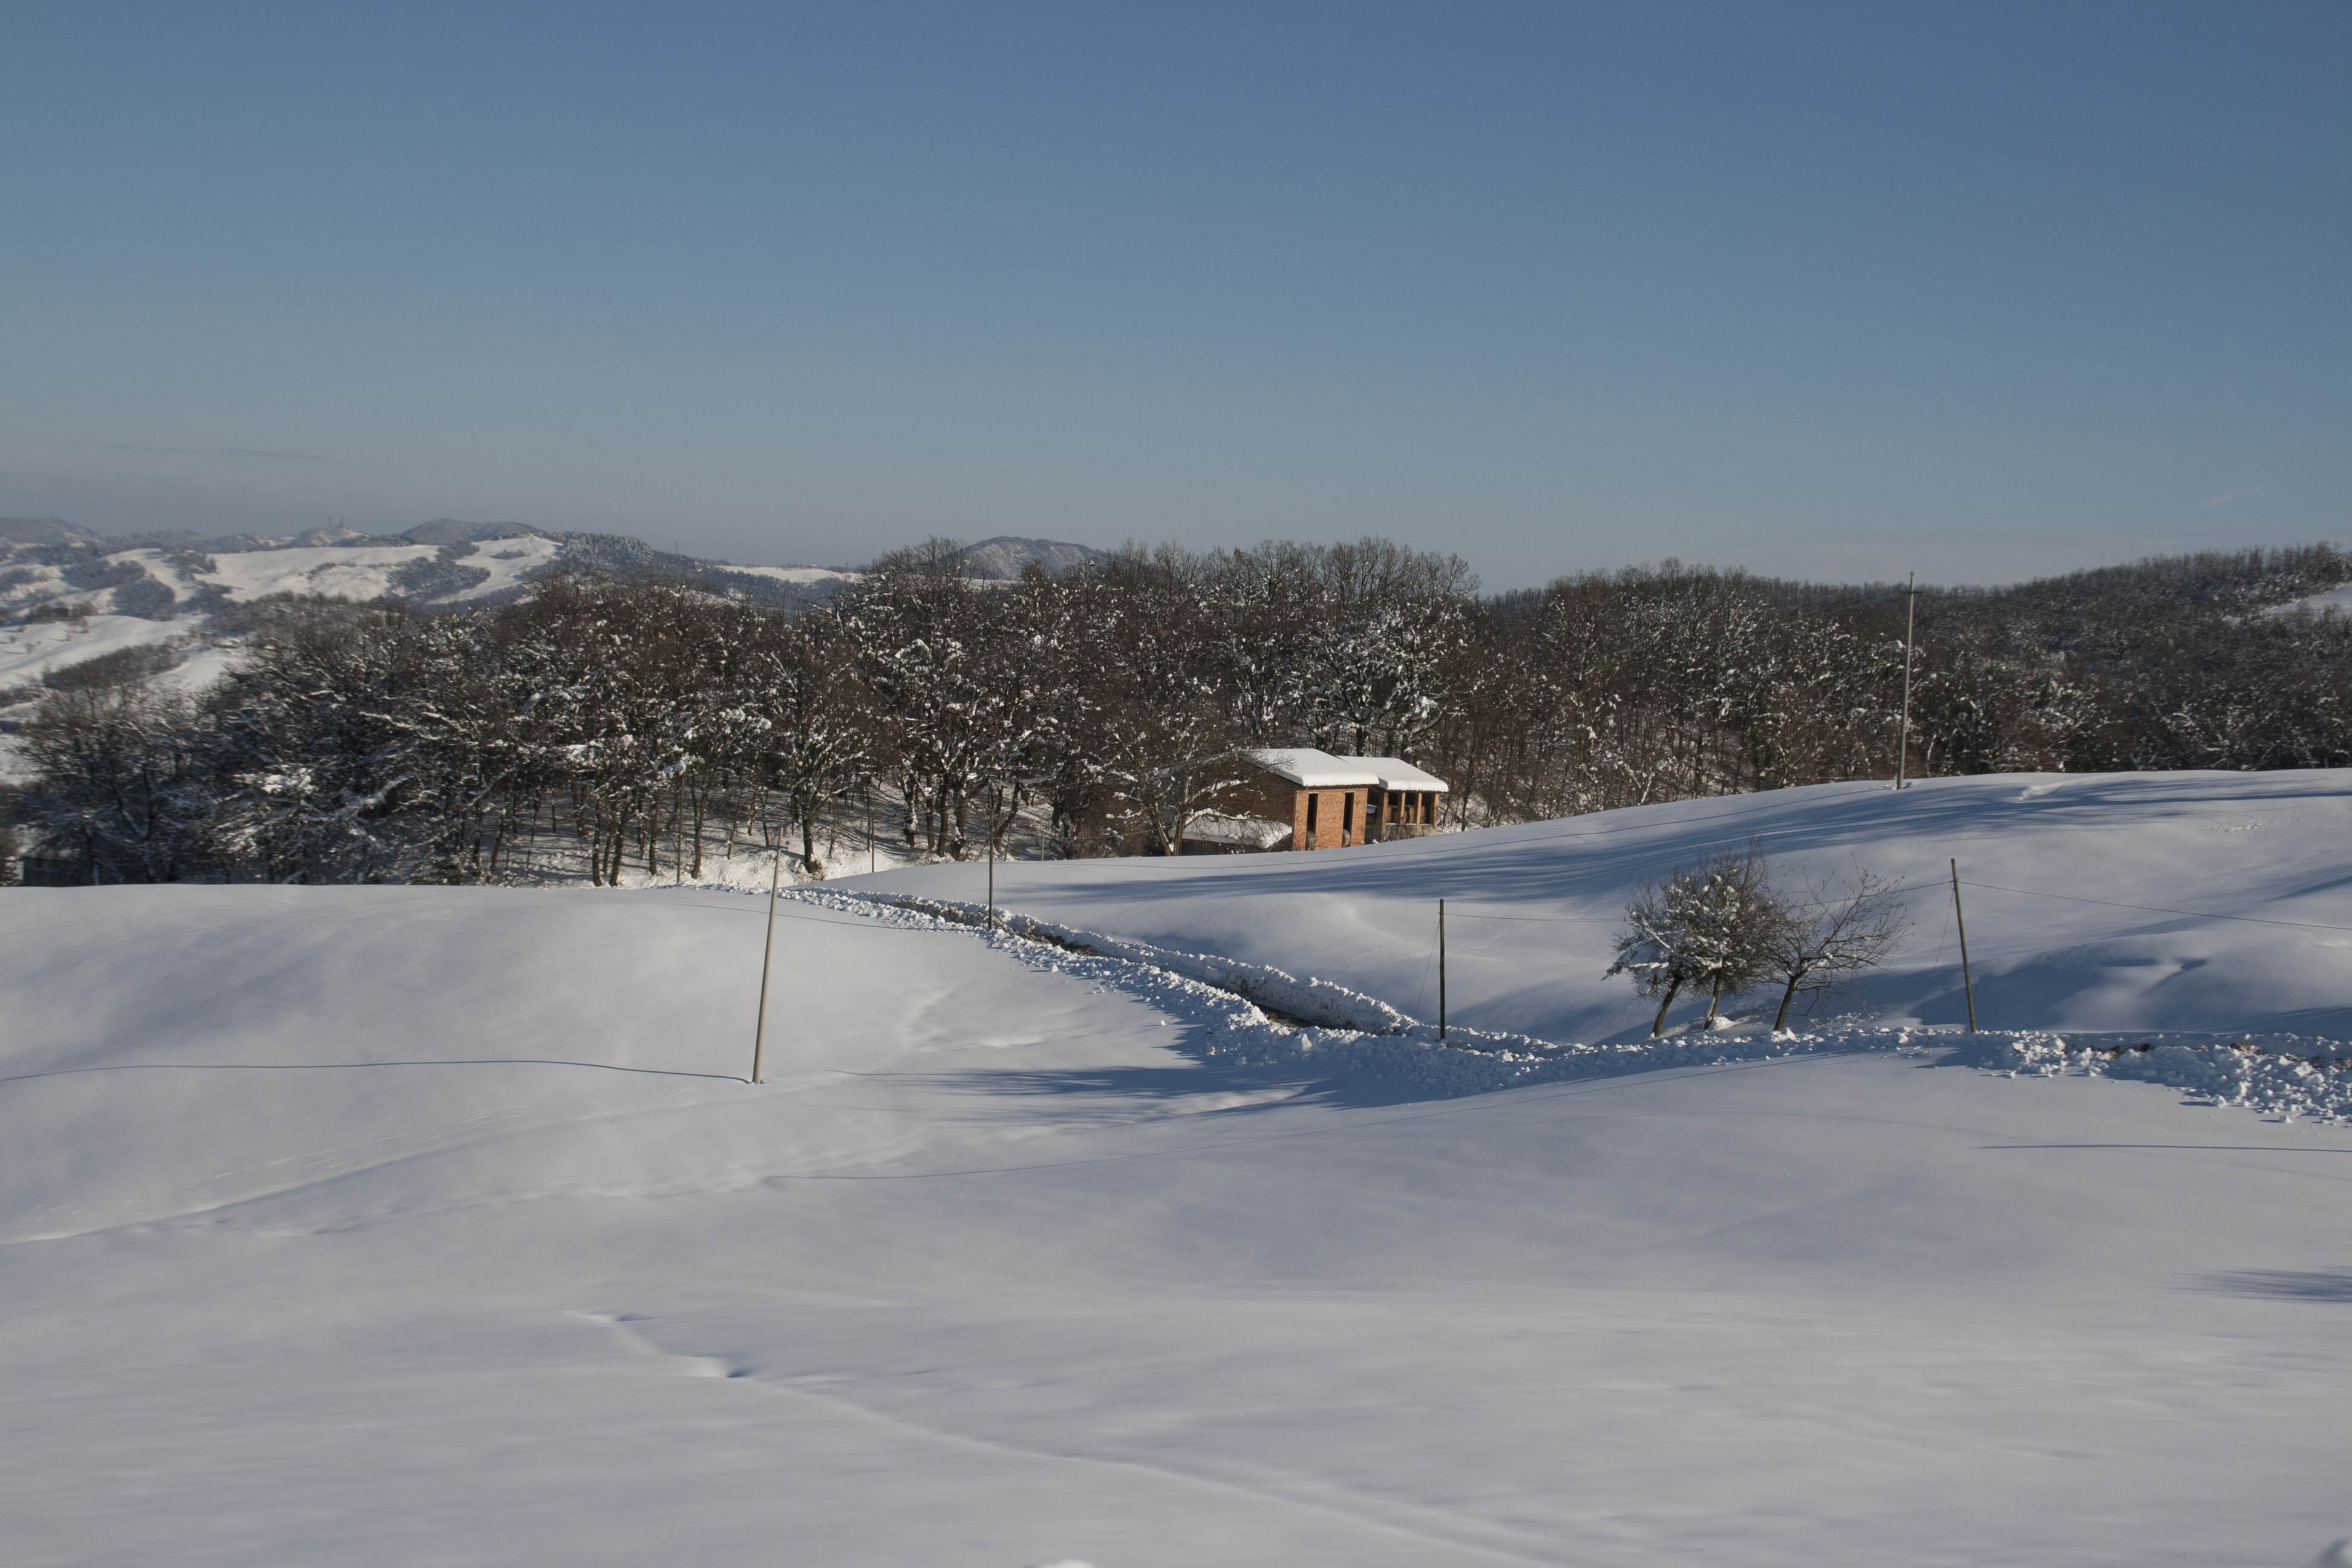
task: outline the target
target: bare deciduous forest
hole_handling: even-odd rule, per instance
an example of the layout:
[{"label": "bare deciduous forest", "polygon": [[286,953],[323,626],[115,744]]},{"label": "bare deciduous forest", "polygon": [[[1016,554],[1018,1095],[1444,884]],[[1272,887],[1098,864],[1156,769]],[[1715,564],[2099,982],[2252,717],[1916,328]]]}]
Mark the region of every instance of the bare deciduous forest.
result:
[{"label": "bare deciduous forest", "polygon": [[[1243,746],[1292,744],[1404,757],[1451,781],[1447,826],[1528,821],[1678,798],[1893,774],[1904,669],[1904,590],[1796,584],[1677,564],[1562,578],[1544,589],[1482,597],[1464,561],[1379,541],[1202,552],[1130,547],[1095,567],[1001,583],[962,576],[948,540],[888,555],[835,605],[791,616],[656,578],[562,575],[500,608],[427,614],[397,603],[283,599],[249,609],[253,636],[230,676],[192,697],[149,679],[143,667],[59,672],[18,739],[35,775],[9,807],[29,845],[92,881],[689,879],[745,849],[788,852],[812,875],[871,818],[902,858],[1008,854],[1064,857],[1177,852],[1198,795],[1192,765]],[[2352,621],[2294,605],[2352,578],[2352,555],[2322,546],[2163,558],[1995,590],[1919,589],[1906,768],[1914,776],[2024,770],[2270,769],[2352,763]]]}]

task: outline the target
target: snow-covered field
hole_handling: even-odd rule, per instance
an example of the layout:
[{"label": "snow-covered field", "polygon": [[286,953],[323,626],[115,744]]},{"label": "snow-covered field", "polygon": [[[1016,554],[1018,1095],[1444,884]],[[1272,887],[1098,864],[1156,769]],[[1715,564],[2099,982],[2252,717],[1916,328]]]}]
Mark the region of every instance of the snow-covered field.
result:
[{"label": "snow-covered field", "polygon": [[93,615],[80,620],[0,626],[0,689],[33,684],[53,670],[129,647],[169,644],[188,638],[188,626],[128,616]]},{"label": "snow-covered field", "polygon": [[[276,593],[367,600],[402,592],[402,569],[433,565],[440,554],[439,546],[419,543],[298,546],[197,553],[151,548],[116,550],[102,557],[102,566],[116,571],[132,567],[144,577],[130,586],[150,595],[159,584],[183,611],[211,590],[230,602],[246,602]],[[509,593],[554,562],[562,551],[559,542],[537,535],[479,542],[457,565],[487,574],[481,580],[459,584],[433,584],[419,596],[422,602],[453,605]],[[104,608],[112,604],[120,589],[76,589],[57,566],[44,563],[18,563],[4,597],[16,614],[41,603],[79,604]],[[133,618],[100,614],[91,623]]]},{"label": "snow-covered field", "polygon": [[[784,906],[764,1086],[748,1085],[762,900],[714,888],[624,892],[182,887],[0,890],[0,1501],[11,1563],[1030,1564],[2299,1564],[2351,1528],[2352,1129],[2082,1071],[2048,1040],[1958,1041],[1930,899],[1903,963],[1863,1004],[1902,1027],[1698,1037],[1595,1060],[1515,1060],[1268,1025],[1241,1000],[1169,973],[859,902],[860,890],[978,898],[975,868],[858,879]],[[1830,787],[1314,856],[998,868],[1003,901],[1068,926],[1333,980],[1425,1016],[1417,972],[1436,897],[1522,921],[1450,954],[1458,1017],[1559,1041],[1623,1036],[1634,1004],[1599,973],[1605,919],[1633,879],[1751,828],[1790,872],[1846,865],[2063,892],[2105,905],[1969,890],[1980,1006],[2003,1026],[2346,1036],[2344,773],[1950,781],[1905,794]]]},{"label": "snow-covered field", "polygon": [[764,577],[792,585],[802,586],[835,583],[853,583],[860,580],[860,574],[814,566],[781,566],[740,565],[730,563],[721,568],[730,574]]},{"label": "snow-covered field", "polygon": [[[1921,781],[1899,795],[1871,782],[1689,801],[1482,832],[1316,854],[997,866],[999,902],[1055,921],[1174,947],[1198,948],[1342,984],[1420,1017],[1433,1013],[1436,900],[1447,900],[1449,997],[1454,1022],[1567,1040],[1646,1034],[1652,1013],[1622,981],[1605,981],[1612,931],[1637,884],[1678,862],[1759,840],[1788,888],[1849,878],[1858,867],[1906,883],[1913,931],[1886,973],[1856,992],[1853,1005],[1870,1017],[1958,1026],[1966,1018],[1948,867],[1957,858],[1980,1020],[1990,1026],[2298,1032],[2352,1038],[2352,771],[1982,776]],[[913,868],[855,883],[978,903],[984,898],[985,866]]]},{"label": "snow-covered field", "polygon": [[2324,613],[2329,610],[2352,612],[2352,584],[2346,584],[2275,608],[2272,614],[2282,614],[2298,608],[2307,608],[2315,613]]},{"label": "snow-covered field", "polygon": [[[439,551],[433,545],[418,544],[297,547],[213,554],[203,558],[209,565],[191,569],[170,552],[148,549],[119,552],[106,557],[110,564],[134,563],[184,599],[194,589],[217,585],[233,603],[277,594],[311,595],[366,601],[395,592],[394,575],[402,567],[435,562]],[[487,580],[431,596],[435,602],[455,603],[495,595],[519,587],[530,574],[552,563],[561,549],[556,540],[532,536],[481,542],[458,564],[488,572]]]}]

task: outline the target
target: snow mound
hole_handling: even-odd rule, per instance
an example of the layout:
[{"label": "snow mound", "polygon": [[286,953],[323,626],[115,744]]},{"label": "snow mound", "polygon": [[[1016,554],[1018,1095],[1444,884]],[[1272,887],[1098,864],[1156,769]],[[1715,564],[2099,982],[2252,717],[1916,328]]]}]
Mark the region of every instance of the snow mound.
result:
[{"label": "snow mound", "polygon": [[2339,1041],[2296,1036],[2266,1036],[2243,1039],[2224,1036],[2065,1037],[2031,1034],[1985,1037],[1971,1057],[1989,1068],[2042,1077],[2070,1075],[2163,1084],[2188,1091],[2191,1103],[2236,1106],[2269,1115],[2342,1122],[2352,1120],[2352,1047]]}]

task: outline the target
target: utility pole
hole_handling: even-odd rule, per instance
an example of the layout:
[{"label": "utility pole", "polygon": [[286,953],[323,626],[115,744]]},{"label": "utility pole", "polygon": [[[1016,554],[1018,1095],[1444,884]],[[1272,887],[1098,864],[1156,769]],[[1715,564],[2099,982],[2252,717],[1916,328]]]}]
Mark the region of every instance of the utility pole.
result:
[{"label": "utility pole", "polygon": [[1912,629],[1919,621],[1919,574],[1913,571],[1909,584],[1903,592],[1903,718],[1895,726],[1895,787],[1903,787],[1903,774],[1910,759],[1910,647],[1912,644]]},{"label": "utility pole", "polygon": [[755,1026],[755,1046],[751,1081],[756,1085],[762,1081],[762,1056],[764,1038],[764,1024],[772,957],[773,928],[776,913],[782,855],[781,849],[776,854],[772,872],[771,901],[768,913],[757,1021]]},{"label": "utility pole", "polygon": [[1897,775],[1895,786],[1898,792],[1906,786],[1908,710],[1912,675],[1914,634],[1916,620],[1916,572],[1912,572],[1906,590],[1906,620],[1901,710],[1898,731]]},{"label": "utility pole", "polygon": [[1955,858],[1951,862],[1952,887],[1955,902],[1955,914],[1963,973],[1965,994],[1967,1001],[1969,1033],[1977,1033],[1977,1020],[1973,1002],[1972,980],[1969,968],[1964,922],[1961,908],[1960,884],[1957,873],[1957,862]]},{"label": "utility pole", "polygon": [[995,861],[996,819],[996,785],[992,782],[986,825],[988,842],[988,860],[987,929],[993,932],[994,925],[993,872]]},{"label": "utility pole", "polygon": [[1444,900],[1438,900],[1438,1039],[1441,1044],[1444,1041],[1446,1031],[1446,995]]}]

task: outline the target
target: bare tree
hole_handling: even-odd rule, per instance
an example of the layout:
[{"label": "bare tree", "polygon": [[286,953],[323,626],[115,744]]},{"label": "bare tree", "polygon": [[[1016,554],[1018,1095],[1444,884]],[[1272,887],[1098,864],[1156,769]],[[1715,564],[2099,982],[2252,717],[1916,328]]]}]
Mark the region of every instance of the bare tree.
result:
[{"label": "bare tree", "polygon": [[184,696],[134,686],[73,688],[51,692],[20,731],[19,745],[35,775],[23,796],[23,819],[45,856],[78,859],[83,879],[93,883],[176,881],[208,865],[213,798],[207,790],[203,752],[207,737],[196,729]]},{"label": "bare tree", "polygon": [[1787,909],[1769,944],[1766,972],[1784,980],[1784,990],[1773,1027],[1776,1034],[1785,1029],[1793,997],[1801,991],[1819,998],[1851,982],[1863,971],[1878,966],[1908,930],[1909,921],[1897,902],[1901,887],[1883,881],[1866,869],[1857,869],[1850,892],[1842,895],[1827,881],[1811,887],[1805,905]]}]

